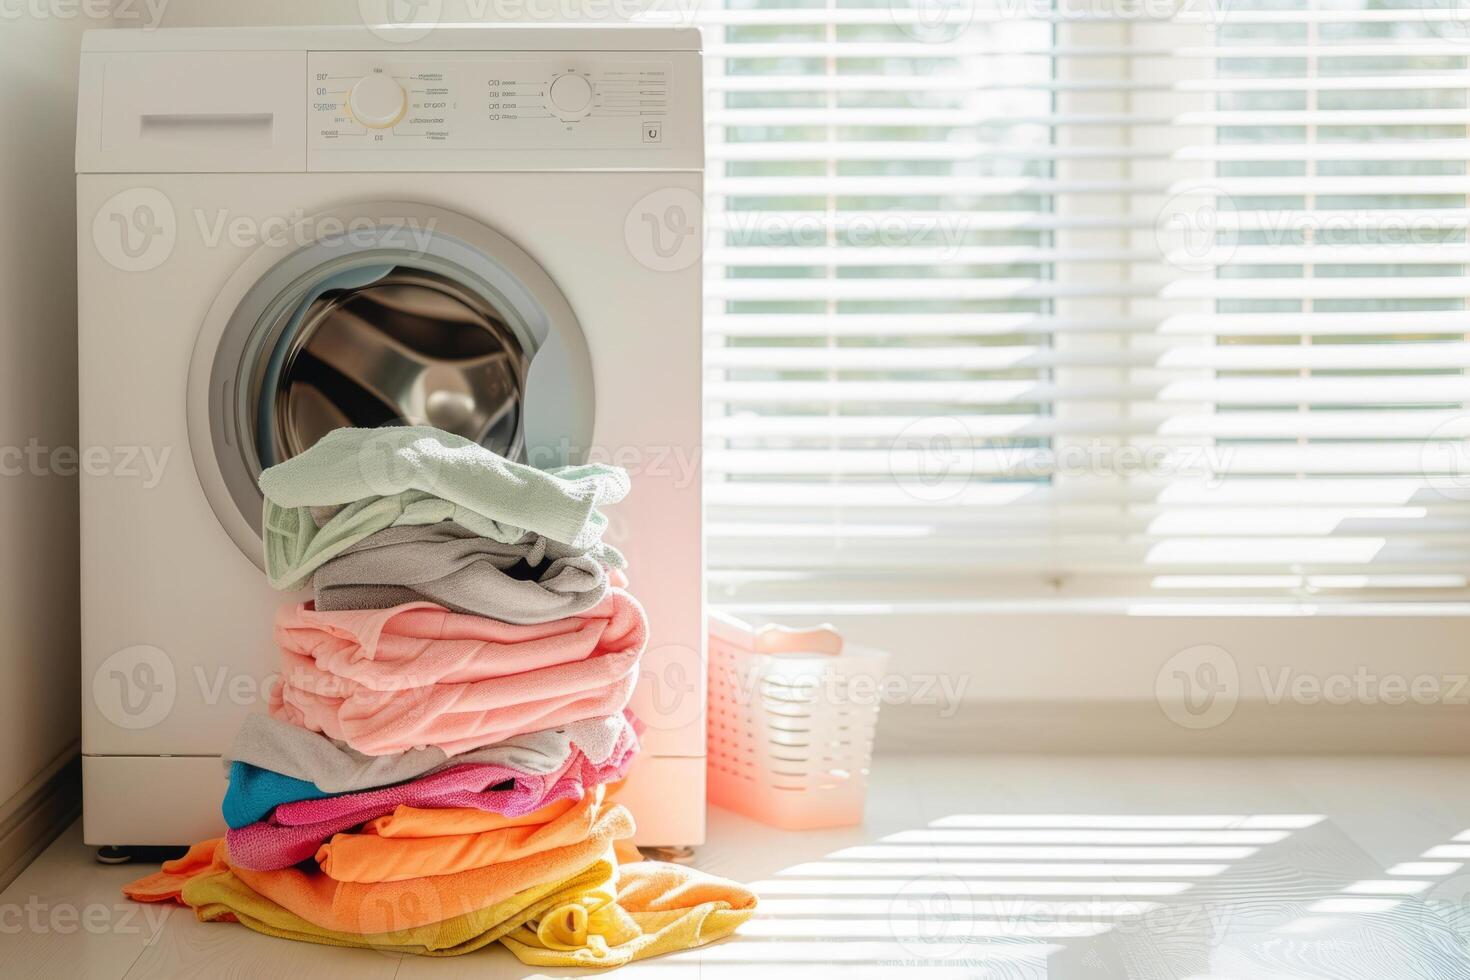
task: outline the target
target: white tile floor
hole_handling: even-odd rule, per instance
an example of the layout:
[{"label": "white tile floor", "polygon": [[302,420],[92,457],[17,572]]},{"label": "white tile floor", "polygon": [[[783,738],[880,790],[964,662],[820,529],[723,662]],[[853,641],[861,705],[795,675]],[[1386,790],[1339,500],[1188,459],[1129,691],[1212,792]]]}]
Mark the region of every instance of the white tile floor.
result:
[{"label": "white tile floor", "polygon": [[[629,967],[624,977],[840,976],[844,978],[1136,978],[1143,980],[1328,978],[1386,980],[1470,978],[1470,760],[1447,758],[1183,758],[890,756],[878,759],[867,826],[843,831],[787,835],[716,809],[700,866],[757,885],[763,910],[739,938],[710,948]],[[139,907],[121,898],[117,886],[148,868],[97,866],[74,827],[0,896],[0,976],[102,980],[154,978],[420,978],[541,976],[498,948],[441,960],[297,944],[257,935],[237,925],[197,923],[187,911]]]}]

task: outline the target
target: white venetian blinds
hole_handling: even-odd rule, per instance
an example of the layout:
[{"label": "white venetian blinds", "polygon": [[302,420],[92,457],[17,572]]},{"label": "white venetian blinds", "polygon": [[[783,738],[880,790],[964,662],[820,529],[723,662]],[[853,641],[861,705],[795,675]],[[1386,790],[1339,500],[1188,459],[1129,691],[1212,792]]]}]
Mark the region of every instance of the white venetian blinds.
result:
[{"label": "white venetian blinds", "polygon": [[1470,1],[1208,0],[908,0],[784,3],[731,0],[703,10],[709,87],[707,478],[713,595],[719,599],[1284,595],[1421,599],[1462,594],[1470,564],[1470,395],[1467,293]]}]

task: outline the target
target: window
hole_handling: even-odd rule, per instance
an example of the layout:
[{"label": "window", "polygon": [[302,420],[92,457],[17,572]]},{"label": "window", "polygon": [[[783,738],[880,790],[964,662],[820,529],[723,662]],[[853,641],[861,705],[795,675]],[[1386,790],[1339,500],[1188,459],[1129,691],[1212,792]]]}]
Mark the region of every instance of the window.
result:
[{"label": "window", "polygon": [[1470,11],[1425,0],[1082,0],[1066,6],[1039,0],[761,3],[730,0],[704,17],[709,83],[707,458],[712,601],[750,603],[820,597],[920,602],[956,598],[1054,602],[1260,602],[1312,608],[1464,600],[1470,548],[1467,280]]}]

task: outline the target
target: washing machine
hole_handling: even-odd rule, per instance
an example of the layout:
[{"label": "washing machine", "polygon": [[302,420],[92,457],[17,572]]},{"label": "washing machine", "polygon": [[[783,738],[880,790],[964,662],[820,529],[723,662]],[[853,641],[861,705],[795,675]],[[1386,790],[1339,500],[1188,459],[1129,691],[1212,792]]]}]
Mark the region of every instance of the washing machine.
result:
[{"label": "washing machine", "polygon": [[608,512],[607,539],[626,555],[631,590],[647,608],[651,635],[632,707],[645,723],[644,749],[621,793],[637,820],[641,845],[697,845],[704,835],[704,616],[700,481],[702,100],[698,32],[667,27],[493,27],[476,28],[105,30],[87,33],[81,63],[77,143],[84,823],[88,843],[117,846],[189,843],[221,832],[222,755],[247,712],[262,711],[278,664],[271,618],[287,596],[269,589],[262,571],[260,472],[344,425],[434,424],[541,467],[601,459],[629,468],[634,492]]}]

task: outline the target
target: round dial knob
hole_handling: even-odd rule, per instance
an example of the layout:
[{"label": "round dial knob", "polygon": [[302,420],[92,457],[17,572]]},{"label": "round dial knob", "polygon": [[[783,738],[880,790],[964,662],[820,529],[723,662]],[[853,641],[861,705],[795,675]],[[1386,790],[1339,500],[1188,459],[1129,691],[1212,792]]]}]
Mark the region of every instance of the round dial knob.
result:
[{"label": "round dial knob", "polygon": [[593,94],[591,83],[584,77],[576,74],[564,74],[553,79],[548,94],[553,111],[564,118],[581,114],[590,106]]},{"label": "round dial knob", "polygon": [[369,128],[388,128],[397,123],[405,114],[407,107],[407,93],[394,79],[384,74],[371,74],[361,79],[353,86],[348,99],[348,107],[354,118]]}]

